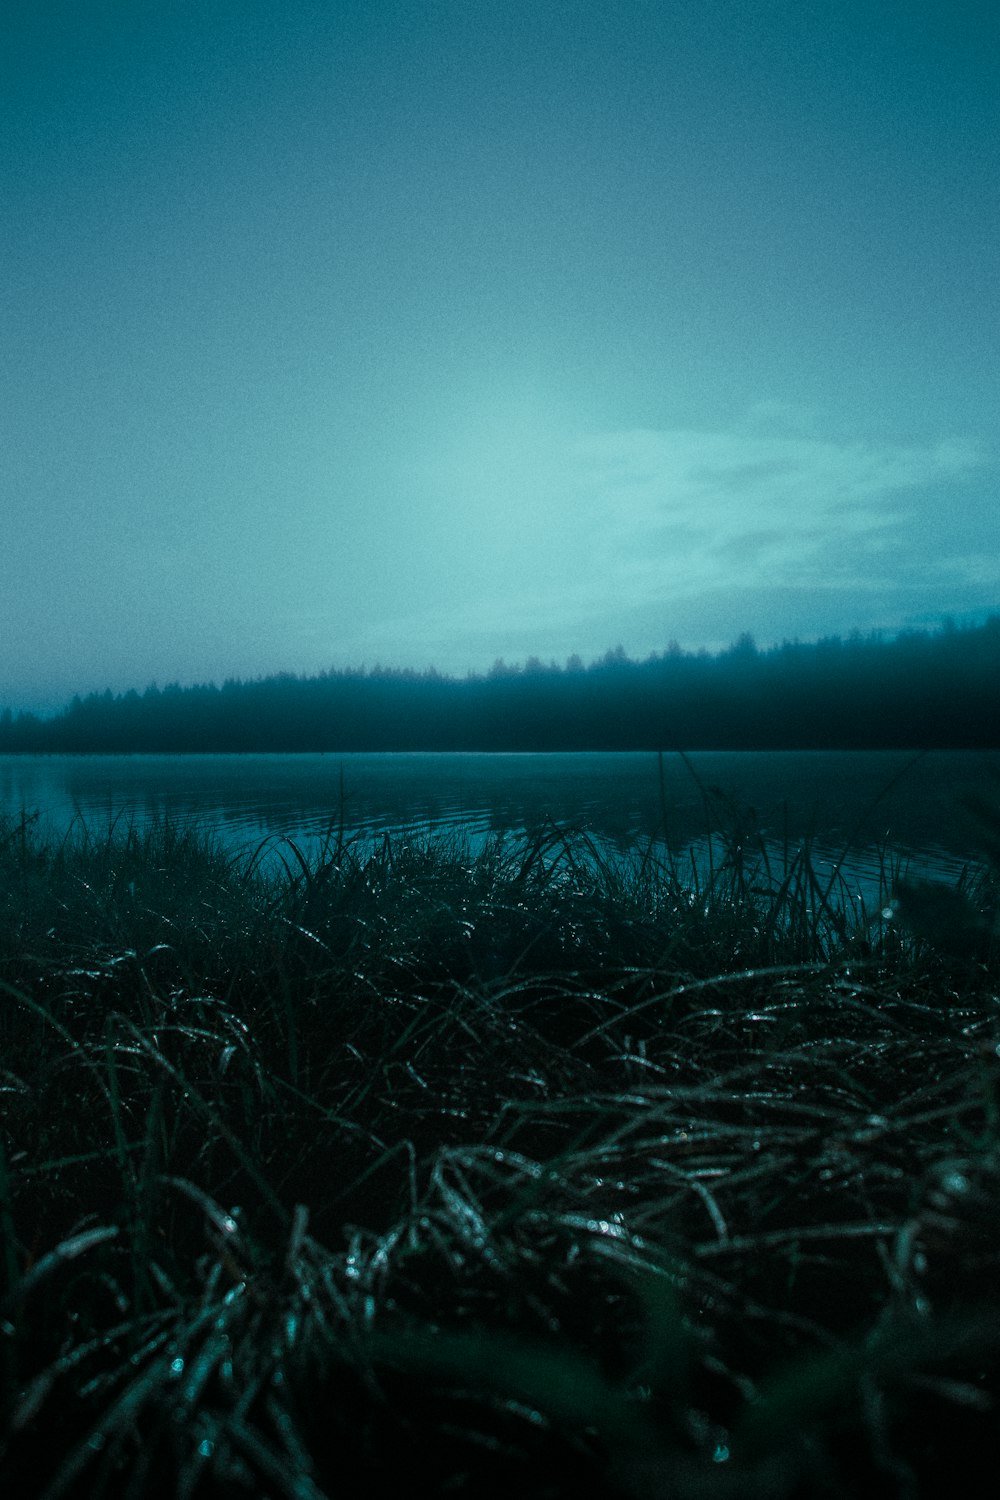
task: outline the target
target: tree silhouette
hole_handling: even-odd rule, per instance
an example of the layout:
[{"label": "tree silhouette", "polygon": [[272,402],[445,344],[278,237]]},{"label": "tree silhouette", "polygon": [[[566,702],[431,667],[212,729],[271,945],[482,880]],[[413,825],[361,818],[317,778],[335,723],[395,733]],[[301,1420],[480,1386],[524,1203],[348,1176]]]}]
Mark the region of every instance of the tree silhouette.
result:
[{"label": "tree silhouette", "polygon": [[325,671],[314,678],[285,673],[249,681],[159,687],[74,697],[63,711],[45,720],[7,707],[0,714],[0,752],[157,752],[469,750],[904,748],[995,748],[1000,746],[1000,614],[977,628],[946,624],[935,634],[910,630],[887,642],[876,636],[827,637],[810,645],[795,641],[761,651],[747,632],[718,655],[683,652],[675,642],[643,661],[630,660],[620,645],[586,667],[577,655],[561,667],[532,656],[522,667],[497,660],[486,674],[454,679],[432,670]]}]

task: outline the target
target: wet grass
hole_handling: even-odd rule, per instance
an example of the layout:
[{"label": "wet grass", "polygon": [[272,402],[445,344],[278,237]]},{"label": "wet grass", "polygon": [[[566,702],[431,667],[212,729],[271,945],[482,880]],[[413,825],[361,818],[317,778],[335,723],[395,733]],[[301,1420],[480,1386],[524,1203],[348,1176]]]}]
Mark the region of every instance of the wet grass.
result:
[{"label": "wet grass", "polygon": [[[18,1496],[331,1497],[360,1466],[377,1492],[393,1484],[440,1495],[662,1497],[931,1496],[976,1485],[1000,1458],[1000,1017],[996,879],[987,865],[947,893],[909,884],[887,852],[882,889],[867,908],[836,868],[820,877],[805,843],[772,860],[745,817],[706,789],[706,808],[725,834],[708,872],[643,847],[611,859],[582,833],[548,827],[526,842],[497,838],[473,856],[457,842],[350,844],[335,833],[312,859],[287,839],[234,859],[207,835],[164,824],[44,839],[28,818],[0,825],[0,1479]],[[988,853],[997,816],[981,807]]]}]

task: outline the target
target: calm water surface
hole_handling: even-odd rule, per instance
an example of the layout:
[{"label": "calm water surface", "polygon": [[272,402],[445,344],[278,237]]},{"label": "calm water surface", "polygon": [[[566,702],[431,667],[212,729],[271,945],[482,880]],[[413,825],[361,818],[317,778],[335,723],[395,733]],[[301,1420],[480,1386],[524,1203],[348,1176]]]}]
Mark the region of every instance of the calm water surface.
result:
[{"label": "calm water surface", "polygon": [[567,754],[477,754],[0,756],[0,813],[36,812],[47,827],[60,834],[79,816],[98,831],[119,815],[141,823],[159,816],[211,825],[232,849],[252,849],[267,837],[287,836],[312,851],[332,825],[361,840],[390,834],[460,832],[474,847],[491,833],[527,834],[549,821],[584,829],[610,850],[653,838],[704,859],[709,825],[702,788],[721,793],[762,833],[776,859],[811,836],[818,865],[850,851],[843,870],[867,886],[877,874],[886,843],[909,857],[911,872],[952,879],[979,854],[976,827],[959,805],[962,790],[984,790],[1000,802],[1000,752],[930,752],[916,760],[910,752],[699,752],[687,758],[664,754],[662,782],[656,754],[592,753]]}]

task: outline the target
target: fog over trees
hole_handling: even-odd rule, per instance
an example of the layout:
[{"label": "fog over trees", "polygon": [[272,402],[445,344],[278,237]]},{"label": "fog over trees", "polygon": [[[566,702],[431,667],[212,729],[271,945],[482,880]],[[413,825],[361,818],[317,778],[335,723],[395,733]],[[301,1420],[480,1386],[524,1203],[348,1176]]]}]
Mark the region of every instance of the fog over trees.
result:
[{"label": "fog over trees", "polygon": [[888,641],[876,635],[825,638],[815,643],[789,642],[761,651],[747,633],[721,654],[683,652],[675,643],[641,661],[630,660],[620,647],[587,666],[575,655],[563,667],[533,658],[515,667],[498,660],[487,674],[451,679],[432,670],[332,670],[310,677],[286,673],[250,681],[158,688],[75,697],[64,710],[46,719],[7,708],[0,715],[0,752],[538,751],[683,749],[1000,748],[1000,614],[980,626],[945,625],[935,633],[907,631]]}]

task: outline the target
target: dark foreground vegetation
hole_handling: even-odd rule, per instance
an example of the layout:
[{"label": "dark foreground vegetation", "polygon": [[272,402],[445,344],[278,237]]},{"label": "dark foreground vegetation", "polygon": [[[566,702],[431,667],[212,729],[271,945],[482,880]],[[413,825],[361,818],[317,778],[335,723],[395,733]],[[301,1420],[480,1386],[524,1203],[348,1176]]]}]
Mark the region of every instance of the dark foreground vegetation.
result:
[{"label": "dark foreground vegetation", "polygon": [[234,861],[205,837],[165,825],[43,842],[25,817],[0,827],[0,1487],[7,1496],[313,1500],[338,1495],[360,1467],[373,1493],[675,1500],[982,1493],[982,1476],[1000,1472],[1000,1018],[996,880],[987,867],[947,892],[908,887],[888,861],[881,900],[867,911],[835,877],[818,880],[805,847],[768,870],[750,842],[735,842],[707,878],[643,851],[606,863],[583,835],[553,829],[470,856],[454,845],[329,846],[312,862],[285,840]]},{"label": "dark foreground vegetation", "polygon": [[759,651],[748,635],[720,655],[684,653],[675,645],[643,662],[630,661],[620,648],[588,667],[574,657],[562,668],[532,659],[521,669],[498,662],[487,675],[457,679],[409,670],[333,671],[311,678],[285,674],[254,681],[134,691],[76,697],[64,711],[46,720],[26,713],[0,715],[0,752],[529,751],[700,749],[1000,748],[1000,614],[979,627],[945,627],[935,635],[910,631],[890,641],[856,635]]}]

